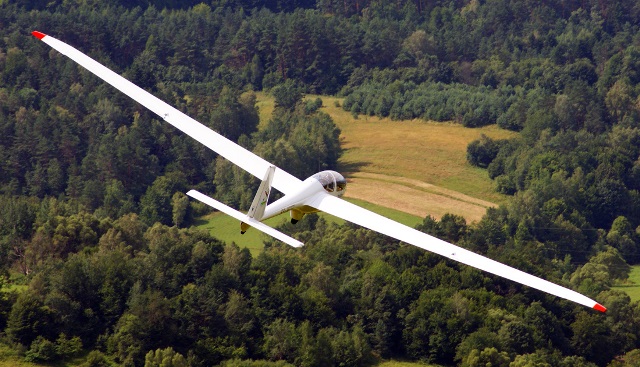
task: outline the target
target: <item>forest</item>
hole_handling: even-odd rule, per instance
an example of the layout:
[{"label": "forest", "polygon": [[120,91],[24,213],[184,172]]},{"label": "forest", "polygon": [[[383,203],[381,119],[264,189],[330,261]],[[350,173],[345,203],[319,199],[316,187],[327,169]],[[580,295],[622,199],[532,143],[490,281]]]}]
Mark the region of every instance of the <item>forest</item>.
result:
[{"label": "forest", "polygon": [[[634,0],[395,0],[216,0],[190,1],[0,0],[0,351],[10,350],[20,360],[47,365],[79,360],[78,366],[267,366],[371,366],[390,358],[449,366],[561,366],[636,366],[640,361],[640,303],[612,286],[626,280],[632,266],[640,263],[640,5]],[[354,118],[364,115],[389,117],[393,123],[414,119],[455,122],[472,128],[491,124],[518,132],[516,139],[494,140],[485,136],[467,146],[468,163],[482,168],[509,200],[472,224],[455,215],[424,219],[417,229],[588,295],[609,308],[605,315],[348,224],[337,225],[313,214],[297,224],[279,228],[307,244],[296,250],[269,238],[259,256],[191,226],[208,208],[189,201],[183,193],[194,187],[236,208],[248,208],[258,181],[178,131],[29,34],[37,29],[67,42],[215,130],[298,177],[303,179],[322,169],[336,169],[341,154],[340,131],[317,99],[303,99],[306,94],[338,95]],[[255,101],[258,90],[274,96],[276,107],[268,122],[261,124]]]}]

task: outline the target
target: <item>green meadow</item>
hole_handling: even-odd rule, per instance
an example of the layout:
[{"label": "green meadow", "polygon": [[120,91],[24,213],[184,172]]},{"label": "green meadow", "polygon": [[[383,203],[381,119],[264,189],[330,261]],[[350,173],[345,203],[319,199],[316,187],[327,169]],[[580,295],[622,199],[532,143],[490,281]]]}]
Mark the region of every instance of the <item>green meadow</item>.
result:
[{"label": "green meadow", "polygon": [[627,282],[624,284],[620,284],[611,288],[623,291],[627,293],[630,297],[632,301],[636,301],[640,300],[640,265],[633,266]]}]

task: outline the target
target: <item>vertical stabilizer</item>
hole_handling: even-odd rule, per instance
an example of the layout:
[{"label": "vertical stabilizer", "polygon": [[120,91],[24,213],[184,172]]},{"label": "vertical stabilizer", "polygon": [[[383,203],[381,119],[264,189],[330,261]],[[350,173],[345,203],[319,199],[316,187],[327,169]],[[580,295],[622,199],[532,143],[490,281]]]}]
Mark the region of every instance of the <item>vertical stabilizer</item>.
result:
[{"label": "vertical stabilizer", "polygon": [[259,221],[263,218],[265,209],[268,201],[271,189],[271,184],[274,174],[276,166],[270,166],[267,171],[247,214],[248,217]]}]

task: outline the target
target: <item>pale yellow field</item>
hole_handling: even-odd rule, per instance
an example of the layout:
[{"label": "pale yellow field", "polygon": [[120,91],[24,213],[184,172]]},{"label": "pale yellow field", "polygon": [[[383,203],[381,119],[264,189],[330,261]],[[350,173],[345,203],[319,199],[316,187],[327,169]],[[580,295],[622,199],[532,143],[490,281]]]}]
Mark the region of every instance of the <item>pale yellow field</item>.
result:
[{"label": "pale yellow field", "polygon": [[470,222],[479,221],[485,213],[487,208],[495,205],[495,203],[475,198],[465,194],[421,181],[402,177],[364,172],[349,173],[349,186],[345,196],[371,202],[383,206],[393,208],[423,218],[430,215],[438,219],[447,213],[463,216]]},{"label": "pale yellow field", "polygon": [[272,97],[263,92],[257,92],[256,94],[257,98],[256,105],[259,111],[260,122],[260,126],[264,126],[269,120],[273,112],[274,108],[274,101]]},{"label": "pale yellow field", "polygon": [[[396,121],[361,115],[356,120],[350,113],[335,105],[337,101],[341,106],[342,98],[326,96],[307,96],[313,99],[320,97],[323,101],[322,110],[329,114],[341,130],[341,141],[344,153],[339,163],[339,170],[347,177],[349,184],[345,196],[400,210],[421,217],[428,215],[440,218],[445,212],[464,216],[468,222],[478,221],[484,214],[487,208],[505,202],[507,197],[494,192],[494,183],[489,179],[485,170],[469,165],[466,160],[466,148],[469,143],[484,134],[495,139],[515,137],[515,133],[498,128],[494,125],[473,129],[452,123],[427,122],[420,120]],[[258,105],[262,119],[270,115],[273,109],[272,97],[258,92]]]}]

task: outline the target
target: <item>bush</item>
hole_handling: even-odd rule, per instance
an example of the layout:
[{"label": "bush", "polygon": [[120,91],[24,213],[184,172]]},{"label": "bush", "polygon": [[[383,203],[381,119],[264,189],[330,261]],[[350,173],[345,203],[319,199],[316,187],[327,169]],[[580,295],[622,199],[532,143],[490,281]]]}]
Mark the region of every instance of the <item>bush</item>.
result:
[{"label": "bush", "polygon": [[55,344],[41,336],[38,336],[32,343],[30,349],[26,352],[25,356],[25,360],[29,362],[46,362],[55,360],[57,357]]},{"label": "bush", "polygon": [[497,155],[499,150],[499,143],[483,134],[482,134],[480,139],[475,140],[470,143],[467,148],[467,161],[471,164],[478,167],[487,168]]},{"label": "bush", "polygon": [[154,351],[150,351],[146,354],[145,361],[145,367],[185,367],[188,365],[187,361],[183,355],[174,351],[171,347],[163,349],[158,349]]},{"label": "bush", "polygon": [[321,97],[320,99],[319,97],[314,100],[307,100],[305,103],[305,114],[310,114],[317,111],[318,109],[322,107],[323,103]]},{"label": "bush", "polygon": [[516,190],[516,186],[511,176],[507,175],[501,175],[495,178],[496,186],[496,191],[503,194],[507,195],[511,195],[515,194]]},{"label": "bush", "polygon": [[275,100],[275,106],[283,108],[289,110],[293,110],[296,106],[302,100],[304,96],[302,87],[295,80],[291,79],[287,79],[285,82],[275,86],[271,90],[271,94]]},{"label": "bush", "polygon": [[68,340],[66,336],[63,332],[56,341],[56,345],[55,346],[56,350],[56,354],[62,358],[66,358],[76,356],[82,351],[82,342],[80,338],[76,336]]},{"label": "bush", "polygon": [[88,354],[87,359],[80,367],[108,367],[111,365],[107,360],[105,356],[102,352],[95,350],[93,351],[92,351]]}]

